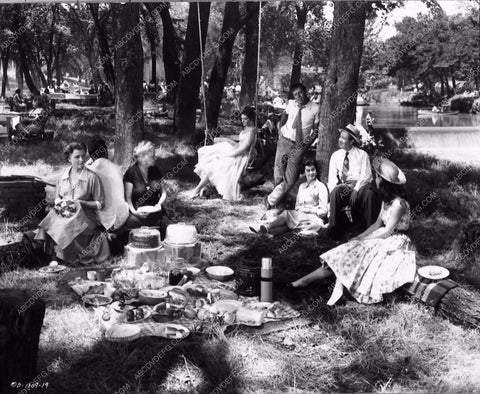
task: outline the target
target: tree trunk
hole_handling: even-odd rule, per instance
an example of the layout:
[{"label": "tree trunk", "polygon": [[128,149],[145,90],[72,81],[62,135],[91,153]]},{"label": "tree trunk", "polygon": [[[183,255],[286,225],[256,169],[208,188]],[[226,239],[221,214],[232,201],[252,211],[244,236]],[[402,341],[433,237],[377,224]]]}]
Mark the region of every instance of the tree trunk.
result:
[{"label": "tree trunk", "polygon": [[[338,148],[338,129],[347,125],[355,120],[356,101],[357,95],[359,70],[362,54],[367,2],[349,1],[335,1],[333,24],[334,28],[332,34],[330,54],[322,98],[322,103],[320,111],[320,129],[316,157],[320,165],[321,180],[326,183],[328,176],[328,167],[331,154]],[[349,15],[346,20],[345,15]],[[352,9],[356,11],[352,13]]]},{"label": "tree trunk", "polygon": [[451,76],[452,82],[453,92],[456,92],[456,81],[454,75],[454,71],[453,69],[449,70],[451,71]]},{"label": "tree trunk", "polygon": [[8,47],[5,51],[2,51],[1,59],[2,65],[2,69],[3,73],[2,80],[1,94],[0,97],[5,98],[6,96],[6,89],[8,82],[8,64],[10,51]]},{"label": "tree trunk", "polygon": [[195,133],[196,114],[196,109],[198,105],[202,69],[200,61],[201,57],[200,48],[197,10],[197,6],[200,6],[201,33],[202,46],[204,49],[206,39],[210,9],[210,2],[203,2],[201,3],[190,3],[187,30],[186,34],[184,59],[182,65],[182,72],[176,99],[175,112],[175,134],[181,137],[192,135]]},{"label": "tree trunk", "polygon": [[[174,27],[169,11],[169,7],[162,7],[160,14],[162,20],[163,30],[163,38],[162,53],[164,66],[165,78],[168,89],[167,92],[169,102],[175,102],[180,76],[180,63]],[[145,3],[147,7],[151,4]]]},{"label": "tree trunk", "polygon": [[56,79],[57,85],[60,85],[62,82],[61,60],[61,47],[63,36],[60,32],[58,39],[57,40],[57,46],[55,55],[54,66],[56,74]]},{"label": "tree trunk", "polygon": [[[300,2],[295,6],[297,17],[296,38],[294,53],[292,69],[290,81],[290,86],[296,83],[300,82],[301,76],[301,72],[303,53],[303,43],[305,39],[305,26],[307,14],[308,9],[304,2]],[[291,100],[294,97],[290,97]]]},{"label": "tree trunk", "polygon": [[438,313],[442,316],[457,324],[464,326],[464,327],[477,329],[480,328],[480,298],[478,294],[460,287],[452,289],[443,297],[438,306]]},{"label": "tree trunk", "polygon": [[153,18],[153,20],[146,20],[145,27],[145,31],[150,45],[151,59],[151,76],[149,81],[153,81],[153,82],[157,87],[156,64],[156,36],[157,34],[156,29],[155,16],[147,9],[148,13],[147,17]]},{"label": "tree trunk", "polygon": [[254,15],[246,22],[245,29],[245,50],[244,61],[242,69],[242,81],[240,97],[240,106],[243,107],[252,104],[256,100],[255,93],[256,92],[258,49],[258,32],[259,24],[258,22],[259,2],[247,2],[246,4],[247,12]]},{"label": "tree trunk", "polygon": [[36,72],[36,74],[38,78],[37,83],[41,83],[44,87],[47,87],[47,81],[41,69],[38,58],[35,55],[28,41],[25,42],[26,46],[27,52],[29,55],[30,62],[32,63]]},{"label": "tree trunk", "polygon": [[24,84],[23,83],[23,74],[21,65],[19,61],[17,59],[15,62],[15,69],[17,84],[18,88],[22,91],[23,91]]},{"label": "tree trunk", "polygon": [[17,40],[17,46],[19,53],[21,67],[24,78],[27,85],[27,86],[31,92],[35,91],[37,89],[35,84],[31,76],[26,55],[25,50],[23,43],[24,39],[24,35],[20,34]]},{"label": "tree trunk", "polygon": [[144,126],[142,81],[143,77],[143,51],[140,32],[133,29],[139,22],[140,3],[129,3],[127,4],[114,6],[114,37],[117,42],[128,33],[134,36],[115,51],[114,61],[115,65],[115,111],[116,115],[115,124],[115,150],[114,161],[124,169],[131,165],[132,157],[133,135],[143,135]]},{"label": "tree trunk", "polygon": [[[99,15],[99,5],[90,3],[88,5],[94,21],[98,37],[101,58],[102,60],[103,68],[106,80],[108,82],[112,85],[115,85],[115,74],[111,59],[112,59],[111,51],[110,51],[108,43],[108,37],[106,27],[106,19],[109,18],[105,15],[100,18]],[[125,35],[129,33],[128,31],[125,31]],[[118,39],[122,39],[122,35]],[[142,63],[143,61],[143,53],[142,55]]]},{"label": "tree trunk", "polygon": [[240,22],[241,18],[238,2],[228,2],[225,5],[223,23],[221,33],[221,38],[226,37],[219,45],[213,67],[210,75],[207,98],[207,119],[209,129],[213,129],[217,126],[223,94],[229,68],[231,63],[232,57],[233,46],[239,30],[242,26]]}]

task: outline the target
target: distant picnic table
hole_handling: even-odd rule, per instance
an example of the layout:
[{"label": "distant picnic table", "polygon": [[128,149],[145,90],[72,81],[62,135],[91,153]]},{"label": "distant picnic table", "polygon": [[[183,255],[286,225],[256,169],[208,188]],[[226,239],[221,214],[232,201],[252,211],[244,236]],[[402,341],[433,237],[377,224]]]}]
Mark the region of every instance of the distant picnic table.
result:
[{"label": "distant picnic table", "polygon": [[99,97],[99,94],[91,94],[69,93],[51,93],[47,96],[50,100],[52,99],[59,100],[65,102],[90,102],[95,101],[96,103]]}]

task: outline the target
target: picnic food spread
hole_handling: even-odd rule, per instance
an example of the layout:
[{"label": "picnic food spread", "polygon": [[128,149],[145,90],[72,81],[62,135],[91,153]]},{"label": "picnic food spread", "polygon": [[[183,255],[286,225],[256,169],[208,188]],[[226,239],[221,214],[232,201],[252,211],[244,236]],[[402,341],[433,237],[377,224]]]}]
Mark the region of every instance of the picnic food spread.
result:
[{"label": "picnic food spread", "polygon": [[131,230],[129,238],[129,245],[132,247],[144,249],[150,249],[159,247],[160,243],[160,234],[158,230],[144,227],[139,228]]}]

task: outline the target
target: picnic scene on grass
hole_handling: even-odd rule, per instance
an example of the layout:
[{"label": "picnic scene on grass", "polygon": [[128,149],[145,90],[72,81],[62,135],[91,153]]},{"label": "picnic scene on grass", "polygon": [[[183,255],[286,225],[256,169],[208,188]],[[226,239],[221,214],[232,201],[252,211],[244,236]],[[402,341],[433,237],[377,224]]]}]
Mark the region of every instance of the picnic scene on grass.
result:
[{"label": "picnic scene on grass", "polygon": [[2,71],[0,118],[0,393],[82,393],[475,392],[479,389],[480,311],[480,93],[479,2],[405,1],[232,2],[38,2],[0,4]]}]

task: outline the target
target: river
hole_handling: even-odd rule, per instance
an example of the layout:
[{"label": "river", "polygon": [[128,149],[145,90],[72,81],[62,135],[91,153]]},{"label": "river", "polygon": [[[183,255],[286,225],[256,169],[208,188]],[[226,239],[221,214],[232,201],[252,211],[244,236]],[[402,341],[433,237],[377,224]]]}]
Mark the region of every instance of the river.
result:
[{"label": "river", "polygon": [[356,122],[365,126],[365,118],[369,110],[373,112],[374,127],[390,129],[405,128],[408,132],[409,141],[416,151],[431,154],[439,158],[457,162],[464,162],[480,166],[480,114],[436,115],[418,116],[418,108],[412,107],[405,107],[394,104],[378,104],[367,106],[357,106],[357,117]]}]

